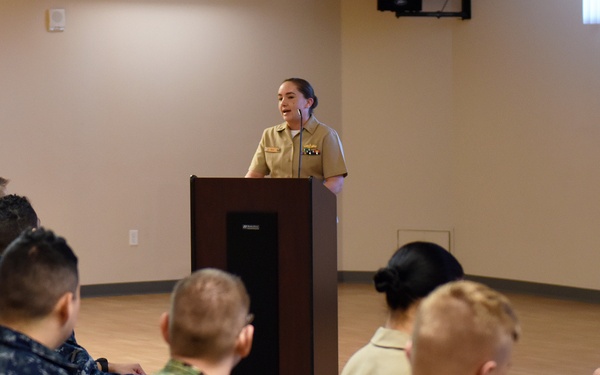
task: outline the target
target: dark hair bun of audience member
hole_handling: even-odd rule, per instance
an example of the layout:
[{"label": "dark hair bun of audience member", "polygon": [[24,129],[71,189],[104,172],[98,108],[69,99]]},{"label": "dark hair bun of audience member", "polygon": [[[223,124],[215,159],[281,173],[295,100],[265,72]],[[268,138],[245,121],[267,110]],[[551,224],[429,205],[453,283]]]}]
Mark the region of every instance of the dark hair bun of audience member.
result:
[{"label": "dark hair bun of audience member", "polygon": [[386,294],[386,300],[391,309],[405,309],[412,303],[413,299],[410,292],[410,288],[405,279],[406,275],[400,273],[398,269],[386,267],[378,270],[374,277],[375,288],[378,292]]},{"label": "dark hair bun of audience member", "polygon": [[379,292],[386,293],[393,290],[397,289],[398,279],[399,276],[396,270],[388,268],[380,268],[374,276],[375,289]]},{"label": "dark hair bun of audience member", "polygon": [[400,309],[405,310],[414,302],[426,296],[438,286],[464,277],[462,266],[448,251],[438,245],[427,242],[413,242],[403,246],[394,253],[387,266],[378,270],[373,279],[377,291],[386,294],[386,300],[389,308],[393,310]]}]

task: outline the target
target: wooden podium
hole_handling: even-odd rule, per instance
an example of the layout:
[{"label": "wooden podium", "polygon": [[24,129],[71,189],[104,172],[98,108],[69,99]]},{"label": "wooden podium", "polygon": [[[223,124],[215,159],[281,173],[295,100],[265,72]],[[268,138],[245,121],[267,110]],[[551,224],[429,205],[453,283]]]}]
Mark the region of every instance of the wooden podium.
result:
[{"label": "wooden podium", "polygon": [[311,179],[287,179],[201,178],[191,176],[191,197],[192,271],[205,267],[219,268],[241,276],[251,297],[251,311],[254,315],[255,335],[251,354],[234,368],[233,375],[329,375],[338,373],[337,286],[337,232],[336,197],[320,181]]}]

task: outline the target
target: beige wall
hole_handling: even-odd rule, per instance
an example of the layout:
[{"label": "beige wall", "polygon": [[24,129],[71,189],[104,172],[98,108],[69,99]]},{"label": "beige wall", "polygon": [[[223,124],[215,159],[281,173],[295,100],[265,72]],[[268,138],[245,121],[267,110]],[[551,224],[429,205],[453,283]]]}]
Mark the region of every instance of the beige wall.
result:
[{"label": "beige wall", "polygon": [[344,142],[351,173],[343,194],[345,206],[343,226],[344,240],[341,268],[347,270],[374,270],[384,265],[396,246],[396,230],[401,229],[445,229],[453,227],[450,184],[452,173],[451,143],[452,127],[452,24],[459,22],[425,18],[397,19],[392,12],[377,12],[375,2],[353,1],[342,1],[342,70]]},{"label": "beige wall", "polygon": [[600,204],[597,197],[600,190],[600,148],[596,147],[600,137],[600,59],[600,27],[581,25],[581,1],[473,0],[473,20],[401,18],[372,11],[373,5],[356,0],[342,2],[342,67],[344,139],[352,174],[344,193],[344,249],[341,269],[350,270],[371,270],[383,266],[396,247],[396,229],[447,230],[454,232],[453,250],[469,274],[596,289],[600,289],[597,267],[600,261]]},{"label": "beige wall", "polygon": [[[290,1],[193,1],[169,0],[85,1],[0,0],[0,122],[2,129],[0,153],[0,175],[10,178],[9,191],[29,196],[44,224],[66,237],[81,258],[82,284],[177,279],[190,271],[189,176],[244,176],[263,129],[279,122],[276,95],[280,81],[291,76],[302,76],[313,82],[322,103],[316,113],[334,127],[341,127],[340,14],[338,1],[305,1],[300,9]],[[52,34],[45,30],[45,10],[52,7],[66,8],[66,31]],[[139,247],[128,246],[128,230],[139,229]]]},{"label": "beige wall", "polygon": [[[448,230],[454,233],[453,250],[469,274],[598,289],[597,266],[600,262],[600,213],[597,196],[600,179],[598,138],[600,109],[596,102],[600,92],[600,27],[581,25],[581,0],[474,0],[472,20],[397,17],[376,11],[376,1],[355,0],[304,1],[302,7],[291,1],[186,1],[178,0],[82,1],[0,0],[0,174],[12,179],[9,191],[29,195],[46,225],[65,235],[81,257],[83,284],[178,279],[189,271],[188,176],[243,176],[262,129],[279,121],[274,99],[277,86],[285,76],[304,76],[314,83],[320,99],[319,118],[341,131],[350,171],[340,202],[340,270],[371,271],[383,265],[397,246],[397,229]],[[49,34],[44,28],[44,11],[53,6],[67,8],[67,31]],[[128,229],[140,229],[140,246],[127,246]]]},{"label": "beige wall", "polygon": [[597,267],[600,263],[600,149],[598,145],[600,138],[600,25],[582,25],[581,1],[544,0],[532,1],[478,1],[474,2],[474,19],[465,26],[454,28],[454,71],[455,147],[456,235],[457,251],[467,268],[476,274],[596,289],[600,289],[600,279]]}]

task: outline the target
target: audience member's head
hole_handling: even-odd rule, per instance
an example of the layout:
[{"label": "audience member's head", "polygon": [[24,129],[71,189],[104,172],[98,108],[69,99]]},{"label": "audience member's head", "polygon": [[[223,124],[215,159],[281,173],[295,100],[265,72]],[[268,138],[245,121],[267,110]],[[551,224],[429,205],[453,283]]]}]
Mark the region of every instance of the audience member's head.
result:
[{"label": "audience member's head", "polygon": [[209,367],[225,366],[230,370],[243,358],[249,354],[252,345],[253,327],[249,323],[249,310],[250,300],[245,287],[240,278],[220,270],[207,268],[195,272],[177,283],[172,294],[170,312],[161,318],[161,328],[164,336],[169,345],[172,358],[196,365],[207,374],[211,374]]},{"label": "audience member's head", "polygon": [[429,242],[413,242],[405,245],[396,251],[389,261],[387,267],[379,269],[374,278],[375,287],[378,292],[385,293],[388,306],[391,311],[405,311],[414,303],[422,299],[440,285],[463,278],[464,274],[460,264],[452,254],[440,246]]},{"label": "audience member's head", "polygon": [[6,187],[9,181],[9,180],[6,179],[2,177],[0,177],[0,198],[5,195],[6,195]]},{"label": "audience member's head", "polygon": [[18,196],[13,194],[0,197],[0,256],[6,247],[26,229],[38,227],[38,218],[35,211],[26,197]]},{"label": "audience member's head", "polygon": [[40,342],[51,349],[55,349],[63,343],[73,330],[79,309],[79,284],[77,258],[63,238],[55,236],[54,232],[40,228],[27,230],[8,246],[0,260],[0,324],[25,334]]},{"label": "audience member's head", "polygon": [[411,242],[401,247],[393,254],[386,267],[379,269],[374,276],[374,284],[377,291],[385,294],[389,312],[384,325],[379,327],[369,342],[350,357],[342,371],[342,375],[365,374],[391,374],[406,375],[410,374],[410,364],[405,354],[405,350],[410,339],[417,309],[422,300],[438,286],[464,277],[462,266],[451,253],[440,246],[429,242]]},{"label": "audience member's head", "polygon": [[469,281],[458,281],[441,286],[423,300],[419,307],[413,333],[412,346],[409,353],[414,375],[464,375],[507,374],[512,354],[512,349],[520,334],[520,329],[517,317],[508,299],[499,293],[481,284]]}]

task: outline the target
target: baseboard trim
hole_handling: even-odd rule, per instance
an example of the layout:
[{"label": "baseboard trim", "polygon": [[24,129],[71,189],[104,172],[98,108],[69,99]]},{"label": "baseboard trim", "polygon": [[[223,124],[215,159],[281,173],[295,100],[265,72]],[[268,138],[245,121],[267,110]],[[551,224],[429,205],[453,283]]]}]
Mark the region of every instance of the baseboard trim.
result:
[{"label": "baseboard trim", "polygon": [[[466,275],[466,279],[479,282],[499,291],[507,293],[517,293],[568,300],[590,303],[600,303],[600,290],[571,287],[556,285],[530,282],[495,278],[473,275]],[[338,281],[342,283],[364,283],[368,284],[372,283],[374,272],[356,271],[338,271]]]},{"label": "baseboard trim", "polygon": [[[530,282],[471,275],[467,275],[466,279],[482,283],[502,292],[526,294],[561,299],[592,303],[600,303],[600,290],[589,289]],[[93,297],[171,293],[177,280],[159,281],[86,285],[81,287],[81,294],[82,298]],[[374,272],[364,271],[338,271],[338,283],[349,283],[372,284]]]},{"label": "baseboard trim", "polygon": [[130,283],[119,283],[103,284],[85,285],[81,286],[81,295],[83,298],[92,297],[117,296],[129,295],[152,294],[157,294],[170,293],[178,280],[167,280],[163,281],[136,282]]},{"label": "baseboard trim", "polygon": [[548,284],[514,280],[494,278],[472,275],[467,275],[467,279],[482,283],[500,291],[510,293],[510,292],[533,295],[545,297],[591,303],[600,303],[600,290],[589,289]]},{"label": "baseboard trim", "polygon": [[338,271],[338,283],[358,283],[363,284],[367,283],[372,283],[373,281],[374,272],[364,271]]}]

